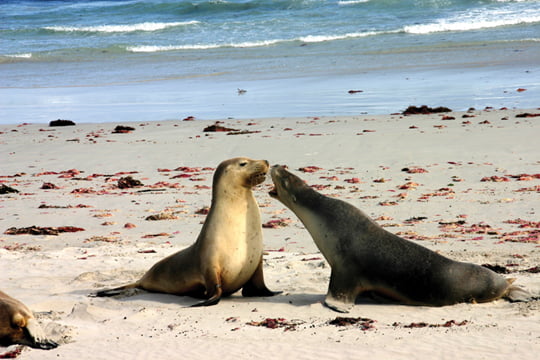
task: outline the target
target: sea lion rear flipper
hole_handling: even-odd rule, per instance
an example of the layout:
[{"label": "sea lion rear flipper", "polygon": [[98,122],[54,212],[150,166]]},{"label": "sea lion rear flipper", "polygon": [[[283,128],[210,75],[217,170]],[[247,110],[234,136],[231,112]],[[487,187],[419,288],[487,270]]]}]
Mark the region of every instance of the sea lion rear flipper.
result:
[{"label": "sea lion rear flipper", "polygon": [[[508,299],[511,302],[525,302],[533,300],[534,298],[531,293],[530,293],[526,290],[518,286],[514,285],[510,285],[507,290],[505,296],[504,294],[504,298]],[[507,280],[510,284],[512,283],[514,279],[509,279],[511,280]]]},{"label": "sea lion rear flipper", "polygon": [[133,283],[131,284],[115,288],[102,290],[88,295],[90,297],[110,297],[119,295],[123,294],[126,290],[133,289],[138,287],[138,283]]},{"label": "sea lion rear flipper", "polygon": [[263,265],[262,256],[259,264],[251,278],[243,285],[242,292],[243,297],[252,297],[259,296],[264,297],[277,295],[283,293],[280,291],[274,292],[267,288],[264,282],[263,271]]}]

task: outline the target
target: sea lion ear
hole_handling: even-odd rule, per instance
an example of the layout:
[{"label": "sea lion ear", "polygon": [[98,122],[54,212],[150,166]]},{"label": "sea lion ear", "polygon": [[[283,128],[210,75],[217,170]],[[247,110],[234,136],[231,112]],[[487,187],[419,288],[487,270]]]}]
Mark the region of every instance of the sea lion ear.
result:
[{"label": "sea lion ear", "polygon": [[11,320],[11,325],[16,328],[18,329],[23,328],[26,326],[26,319],[21,315],[22,314],[18,312],[14,314]]},{"label": "sea lion ear", "polygon": [[294,195],[292,195],[291,198],[294,203],[298,202],[297,201],[296,196]]}]

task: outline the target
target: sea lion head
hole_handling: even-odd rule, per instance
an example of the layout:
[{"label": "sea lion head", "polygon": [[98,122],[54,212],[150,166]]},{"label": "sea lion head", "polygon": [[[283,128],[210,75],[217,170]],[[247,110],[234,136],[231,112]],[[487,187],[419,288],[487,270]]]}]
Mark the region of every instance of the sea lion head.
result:
[{"label": "sea lion head", "polygon": [[9,309],[1,304],[0,305],[0,346],[6,347],[14,344],[25,345],[34,348],[47,350],[55,348],[59,345],[55,342],[46,338],[39,325],[33,316],[29,315],[26,311],[20,312],[13,308]]},{"label": "sea lion head", "polygon": [[24,330],[26,323],[25,318],[19,313],[12,314],[11,312],[6,309],[2,309],[0,312],[0,346],[8,346],[12,344],[24,344],[26,339],[26,335]]},{"label": "sea lion head", "polygon": [[233,183],[246,188],[250,189],[255,186],[264,182],[267,173],[269,169],[269,163],[265,160],[255,160],[245,157],[237,157],[221,162],[215,172],[213,180],[213,185],[215,189],[219,186],[220,182],[225,181],[229,184]]},{"label": "sea lion head", "polygon": [[274,184],[274,188],[269,193],[270,196],[278,200],[288,207],[290,208],[294,207],[299,199],[306,199],[311,197],[314,192],[302,179],[286,170],[282,165],[274,165],[272,168],[270,173]]}]

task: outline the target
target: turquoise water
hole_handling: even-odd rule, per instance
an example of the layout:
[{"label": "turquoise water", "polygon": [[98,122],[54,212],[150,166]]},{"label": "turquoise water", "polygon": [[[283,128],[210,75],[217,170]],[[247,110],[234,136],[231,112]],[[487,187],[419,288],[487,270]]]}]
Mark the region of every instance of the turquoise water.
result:
[{"label": "turquoise water", "polygon": [[[192,115],[204,119],[279,116],[338,115],[397,112],[412,104],[444,105],[460,109],[476,106],[538,107],[540,97],[540,1],[484,0],[362,0],[340,1],[312,0],[283,0],[175,1],[171,0],[93,1],[31,1],[1,0],[0,8],[0,123],[17,121],[44,122],[60,117],[81,121],[160,120]],[[347,92],[352,89],[364,91],[353,95]],[[248,90],[239,96],[238,88]],[[518,87],[528,91],[515,92]]]}]

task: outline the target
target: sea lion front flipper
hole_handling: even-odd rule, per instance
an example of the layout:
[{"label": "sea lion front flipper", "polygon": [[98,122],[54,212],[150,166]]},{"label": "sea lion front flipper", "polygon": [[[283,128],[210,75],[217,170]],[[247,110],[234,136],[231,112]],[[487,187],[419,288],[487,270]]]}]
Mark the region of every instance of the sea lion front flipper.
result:
[{"label": "sea lion front flipper", "polygon": [[261,296],[259,297],[272,296],[277,295],[283,293],[280,291],[274,292],[267,288],[264,282],[263,269],[263,265],[262,254],[259,264],[251,278],[243,285],[242,292],[243,297],[252,297]]},{"label": "sea lion front flipper", "polygon": [[38,341],[29,342],[27,345],[33,348],[45,350],[50,350],[58,347],[60,345],[59,344],[49,339],[44,339],[38,342]]},{"label": "sea lion front flipper", "polygon": [[343,313],[348,313],[353,306],[357,295],[348,285],[346,281],[342,281],[343,277],[340,276],[332,269],[328,291],[327,295],[323,304],[335,311]]},{"label": "sea lion front flipper", "polygon": [[188,307],[195,307],[210,306],[218,304],[221,298],[221,296],[214,296],[204,301],[193,304]]},{"label": "sea lion front flipper", "polygon": [[214,268],[208,268],[206,274],[205,279],[206,295],[208,299],[204,301],[192,305],[189,307],[194,307],[209,306],[218,304],[221,298],[223,292],[221,283],[220,278],[218,274],[218,270]]},{"label": "sea lion front flipper", "polygon": [[51,340],[47,339],[41,327],[34,318],[30,318],[28,322],[25,328],[24,327],[26,341],[23,341],[25,346],[27,345],[33,348],[48,350],[56,348],[58,345],[57,343]]},{"label": "sea lion front flipper", "polygon": [[353,306],[353,304],[347,304],[340,301],[336,299],[328,293],[325,299],[324,304],[324,305],[333,310],[337,312],[344,313],[349,313],[349,312]]}]

